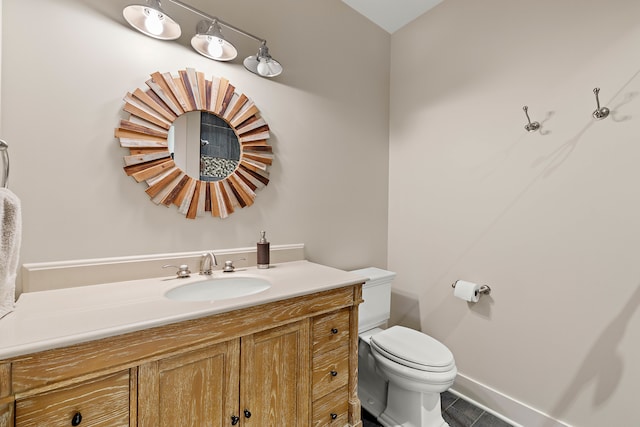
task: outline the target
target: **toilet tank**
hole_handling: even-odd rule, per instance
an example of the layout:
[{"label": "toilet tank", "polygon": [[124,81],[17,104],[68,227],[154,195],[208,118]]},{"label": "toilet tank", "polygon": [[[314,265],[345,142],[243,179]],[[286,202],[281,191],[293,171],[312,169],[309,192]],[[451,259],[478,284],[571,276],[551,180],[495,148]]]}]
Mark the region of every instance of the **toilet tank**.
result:
[{"label": "toilet tank", "polygon": [[352,271],[360,276],[370,278],[364,283],[362,293],[364,302],[359,305],[359,333],[361,333],[382,325],[386,323],[390,316],[391,290],[392,282],[396,275],[396,273],[372,267]]}]

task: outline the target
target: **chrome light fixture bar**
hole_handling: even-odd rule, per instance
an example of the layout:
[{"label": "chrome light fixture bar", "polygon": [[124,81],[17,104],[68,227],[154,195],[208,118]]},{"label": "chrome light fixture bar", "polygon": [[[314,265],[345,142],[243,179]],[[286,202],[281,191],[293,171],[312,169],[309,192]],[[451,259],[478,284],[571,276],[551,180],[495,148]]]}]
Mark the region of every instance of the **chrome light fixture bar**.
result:
[{"label": "chrome light fixture bar", "polygon": [[[168,0],[171,2],[203,18],[198,24],[195,35],[191,41],[192,47],[199,53],[208,58],[219,61],[229,61],[235,59],[237,55],[237,49],[222,36],[221,26],[259,42],[260,46],[257,54],[247,57],[243,63],[246,69],[262,77],[274,77],[282,74],[283,68],[279,62],[272,58],[266,45],[266,40],[256,36],[178,0]],[[160,0],[145,0],[145,5],[129,5],[123,11],[123,16],[132,27],[146,35],[161,40],[174,40],[180,37],[181,33],[180,25],[165,13],[161,8]]]}]

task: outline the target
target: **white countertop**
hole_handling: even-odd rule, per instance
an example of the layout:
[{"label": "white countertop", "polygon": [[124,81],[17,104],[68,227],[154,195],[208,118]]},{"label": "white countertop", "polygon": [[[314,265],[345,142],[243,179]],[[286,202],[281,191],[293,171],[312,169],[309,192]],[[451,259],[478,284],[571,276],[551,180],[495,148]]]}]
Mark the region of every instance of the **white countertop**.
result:
[{"label": "white countertop", "polygon": [[[242,268],[232,273],[217,271],[211,276],[192,274],[190,278],[179,279],[174,276],[120,282],[22,294],[18,300],[14,311],[0,320],[0,360],[36,352],[98,339],[176,322],[234,310],[364,282],[368,278],[352,273],[306,261],[297,261],[272,265],[270,269]],[[218,277],[229,277],[250,276],[262,278],[272,283],[270,288],[257,294],[218,301],[183,302],[168,299],[163,295],[170,289],[190,283]]]}]

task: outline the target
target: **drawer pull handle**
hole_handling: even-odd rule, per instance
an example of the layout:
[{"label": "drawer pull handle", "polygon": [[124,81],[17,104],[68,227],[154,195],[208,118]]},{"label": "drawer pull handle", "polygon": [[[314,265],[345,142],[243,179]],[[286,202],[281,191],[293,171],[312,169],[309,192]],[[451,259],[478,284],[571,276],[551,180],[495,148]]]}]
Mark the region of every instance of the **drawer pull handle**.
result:
[{"label": "drawer pull handle", "polygon": [[330,371],[331,376],[335,377],[339,374],[338,373],[337,371],[332,371],[334,370]]},{"label": "drawer pull handle", "polygon": [[331,333],[335,335],[336,334],[338,333],[338,329],[336,328],[332,328],[331,331]]},{"label": "drawer pull handle", "polygon": [[71,425],[75,427],[76,426],[80,425],[82,420],[82,416],[80,412],[76,412],[73,416],[71,421]]},{"label": "drawer pull handle", "polygon": [[244,412],[245,419],[246,418],[250,418],[251,416],[251,412],[249,410],[245,409]]},{"label": "drawer pull handle", "polygon": [[231,422],[232,420],[231,424],[233,425],[237,425],[240,419],[238,416],[233,415],[232,417],[231,415]]},{"label": "drawer pull handle", "polygon": [[337,418],[337,414],[335,413],[331,413],[330,415],[332,420],[338,419]]}]

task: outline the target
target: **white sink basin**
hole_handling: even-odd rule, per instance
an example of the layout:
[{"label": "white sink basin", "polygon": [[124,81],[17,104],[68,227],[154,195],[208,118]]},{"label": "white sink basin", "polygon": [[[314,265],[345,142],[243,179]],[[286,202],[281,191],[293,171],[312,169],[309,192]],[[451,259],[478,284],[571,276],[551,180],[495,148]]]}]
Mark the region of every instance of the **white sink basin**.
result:
[{"label": "white sink basin", "polygon": [[269,289],[272,285],[267,281],[261,278],[241,276],[229,277],[213,278],[191,283],[174,288],[165,293],[165,297],[173,300],[184,301],[214,301],[240,297],[255,294]]}]

